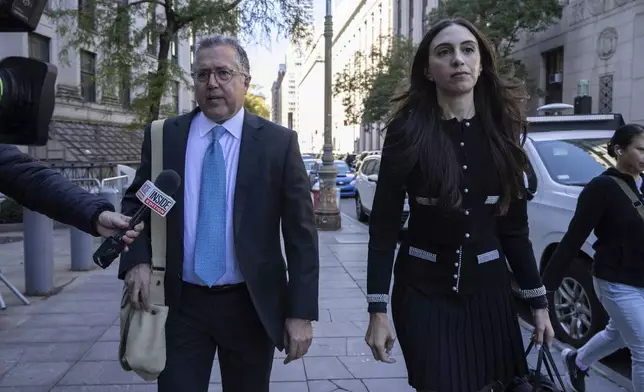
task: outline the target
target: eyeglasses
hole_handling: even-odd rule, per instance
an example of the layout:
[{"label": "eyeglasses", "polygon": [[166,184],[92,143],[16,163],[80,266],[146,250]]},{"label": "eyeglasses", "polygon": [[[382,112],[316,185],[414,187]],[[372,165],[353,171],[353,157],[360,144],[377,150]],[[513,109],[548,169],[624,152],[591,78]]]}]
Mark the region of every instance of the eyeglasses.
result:
[{"label": "eyeglasses", "polygon": [[192,73],[192,77],[198,82],[204,84],[209,82],[211,74],[214,74],[216,81],[220,84],[226,84],[237,74],[247,76],[245,73],[232,70],[224,68],[218,68],[214,70],[203,69]]}]

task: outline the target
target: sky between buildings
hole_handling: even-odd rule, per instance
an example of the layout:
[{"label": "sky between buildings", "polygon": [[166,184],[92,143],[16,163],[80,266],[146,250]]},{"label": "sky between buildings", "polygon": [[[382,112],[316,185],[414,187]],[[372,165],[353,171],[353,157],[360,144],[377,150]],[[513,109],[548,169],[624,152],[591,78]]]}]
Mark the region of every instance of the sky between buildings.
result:
[{"label": "sky between buildings", "polygon": [[[272,42],[266,42],[260,45],[255,44],[246,46],[250,62],[252,79],[251,83],[260,86],[259,92],[267,98],[267,104],[270,105],[271,97],[270,91],[272,84],[276,79],[279,65],[285,62],[285,58],[287,45],[287,39],[281,37],[278,41],[275,36]],[[326,0],[314,0],[314,24],[324,19]],[[334,5],[335,3],[339,0],[335,0]]]}]

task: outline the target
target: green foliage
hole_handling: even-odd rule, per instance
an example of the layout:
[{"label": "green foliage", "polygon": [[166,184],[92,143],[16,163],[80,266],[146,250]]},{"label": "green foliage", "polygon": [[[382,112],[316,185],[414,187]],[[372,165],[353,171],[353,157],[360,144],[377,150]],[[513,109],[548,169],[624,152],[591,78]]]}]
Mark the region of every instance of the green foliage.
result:
[{"label": "green foliage", "polygon": [[0,224],[23,223],[23,207],[12,199],[6,198],[0,205]]},{"label": "green foliage", "polygon": [[96,82],[100,87],[103,96],[110,95],[116,97],[121,86],[128,86],[134,93],[142,90],[143,94],[134,94],[131,105],[138,118],[133,127],[138,127],[158,118],[160,113],[174,112],[174,105],[162,106],[163,98],[168,98],[172,81],[177,81],[192,88],[191,79],[171,57],[171,47],[180,39],[217,33],[234,34],[253,43],[267,41],[274,35],[288,37],[295,41],[306,37],[311,21],[299,0],[80,0],[81,9],[71,9],[63,7],[64,1],[60,1],[49,14],[64,42],[58,56],[64,65],[76,60],[77,54],[82,48],[98,54]]},{"label": "green foliage", "polygon": [[335,75],[333,90],[334,97],[340,95],[345,109],[345,119],[350,124],[370,123],[382,121],[387,117],[391,108],[390,101],[408,79],[414,54],[416,49],[411,40],[404,37],[394,36],[380,38],[368,54],[357,52],[354,57],[354,62],[346,65],[342,71]]},{"label": "green foliage", "polygon": [[506,58],[511,54],[514,46],[519,40],[521,32],[530,33],[542,31],[560,19],[562,14],[562,7],[557,0],[442,0],[440,6],[430,12],[428,19],[430,26],[441,19],[459,17],[466,19],[476,25],[488,39],[492,42],[501,58]]},{"label": "green foliage", "polygon": [[254,114],[258,116],[262,117],[266,119],[270,119],[270,110],[266,102],[265,96],[261,94],[256,92],[258,90],[257,86],[253,85],[249,90],[246,95],[244,105],[245,109]]},{"label": "green foliage", "polygon": [[[415,51],[415,47],[410,40],[400,37],[384,37],[380,41],[389,43],[389,49],[383,53],[379,43],[372,48],[371,53],[356,53],[353,63],[349,64],[335,76],[333,91],[334,96],[341,96],[345,111],[345,119],[350,124],[373,123],[385,120],[392,109],[391,99],[408,80]],[[562,8],[557,0],[442,0],[439,7],[432,10],[428,16],[429,25],[445,18],[462,17],[474,23],[492,43],[499,57],[499,65],[501,70],[526,81],[528,89],[531,93],[538,92],[535,84],[528,76],[524,64],[511,58],[511,54],[522,33],[534,33],[544,30],[561,18]]]}]

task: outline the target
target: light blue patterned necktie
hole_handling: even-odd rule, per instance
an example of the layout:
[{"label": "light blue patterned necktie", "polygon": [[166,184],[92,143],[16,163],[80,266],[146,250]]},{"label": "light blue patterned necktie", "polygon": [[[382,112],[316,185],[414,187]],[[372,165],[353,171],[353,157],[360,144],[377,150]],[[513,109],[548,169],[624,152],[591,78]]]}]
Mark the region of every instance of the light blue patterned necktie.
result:
[{"label": "light blue patterned necktie", "polygon": [[195,274],[210,287],[226,272],[226,214],[227,210],[226,171],[226,164],[222,148],[219,142],[226,130],[223,126],[217,125],[211,131],[213,139],[204,156],[202,170],[196,236],[194,267]]}]

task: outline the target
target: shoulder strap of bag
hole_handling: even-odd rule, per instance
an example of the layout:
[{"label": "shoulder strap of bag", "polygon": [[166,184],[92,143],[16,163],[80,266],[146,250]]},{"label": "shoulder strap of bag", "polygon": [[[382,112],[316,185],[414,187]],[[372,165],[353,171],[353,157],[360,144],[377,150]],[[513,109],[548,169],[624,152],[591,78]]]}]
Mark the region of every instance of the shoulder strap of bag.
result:
[{"label": "shoulder strap of bag", "polygon": [[644,205],[636,194],[624,180],[620,178],[613,176],[608,176],[611,178],[618,184],[624,193],[628,196],[631,201],[633,206],[637,211],[642,219],[644,220]]},{"label": "shoulder strap of bag", "polygon": [[[152,248],[152,265],[154,269],[163,271],[166,266],[166,220],[157,214],[151,212],[150,217],[151,242]],[[151,180],[154,181],[163,169],[163,127],[165,120],[154,120],[151,125]]]}]

